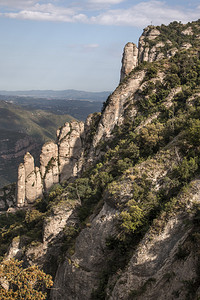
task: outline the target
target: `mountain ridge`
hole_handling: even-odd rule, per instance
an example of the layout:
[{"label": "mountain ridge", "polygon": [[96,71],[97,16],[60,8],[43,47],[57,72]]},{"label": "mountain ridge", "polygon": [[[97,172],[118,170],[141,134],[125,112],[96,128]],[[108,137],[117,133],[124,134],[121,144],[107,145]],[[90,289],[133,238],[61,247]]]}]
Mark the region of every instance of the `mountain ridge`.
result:
[{"label": "mountain ridge", "polygon": [[57,99],[58,98],[62,99],[75,100],[85,100],[98,101],[102,101],[103,103],[110,93],[110,91],[96,92],[90,92],[79,90],[69,89],[67,90],[37,90],[17,91],[6,91],[0,90],[0,95],[10,96],[27,97],[29,97],[27,96],[39,98],[39,97],[52,99],[53,98]]}]

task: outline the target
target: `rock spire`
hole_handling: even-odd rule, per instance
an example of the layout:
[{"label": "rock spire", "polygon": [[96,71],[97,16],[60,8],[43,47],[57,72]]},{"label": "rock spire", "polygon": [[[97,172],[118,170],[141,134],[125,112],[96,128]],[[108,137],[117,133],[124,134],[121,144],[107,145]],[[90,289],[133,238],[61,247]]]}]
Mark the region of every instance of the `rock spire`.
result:
[{"label": "rock spire", "polygon": [[120,82],[137,66],[138,62],[138,50],[137,46],[133,43],[130,43],[130,42],[125,45],[123,54],[122,61],[121,75]]},{"label": "rock spire", "polygon": [[18,170],[17,195],[17,206],[20,207],[33,203],[38,198],[42,196],[44,192],[48,192],[53,185],[68,179],[73,176],[77,176],[82,168],[82,159],[81,159],[83,150],[82,137],[84,130],[84,122],[73,122],[71,123],[65,123],[57,132],[57,142],[55,143],[52,141],[45,143],[42,148],[40,156],[40,168],[36,167],[35,168],[34,159],[28,151],[24,157],[24,162],[19,165]]}]

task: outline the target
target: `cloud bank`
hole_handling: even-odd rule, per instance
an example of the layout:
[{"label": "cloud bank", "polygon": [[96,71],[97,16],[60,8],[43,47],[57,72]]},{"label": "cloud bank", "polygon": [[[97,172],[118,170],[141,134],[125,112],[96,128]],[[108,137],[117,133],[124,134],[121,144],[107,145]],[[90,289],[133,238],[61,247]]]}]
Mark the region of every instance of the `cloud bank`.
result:
[{"label": "cloud bank", "polygon": [[[59,0],[50,1],[24,0],[2,0],[0,3],[0,15],[8,18],[28,20],[43,21],[69,22],[74,23],[78,22],[81,23],[107,25],[144,27],[149,24],[159,25],[163,23],[167,24],[171,21],[176,20],[185,23],[189,21],[198,19],[200,14],[200,6],[197,6],[196,9],[190,9],[183,7],[170,7],[166,2],[154,0],[144,1],[134,5],[132,5],[127,8],[116,8],[115,5],[127,1],[123,0],[90,0],[84,1],[78,6],[73,6],[73,0],[69,3],[68,7],[62,6]],[[94,5],[92,10],[88,8],[90,4]],[[100,4],[101,10],[99,7]]]}]

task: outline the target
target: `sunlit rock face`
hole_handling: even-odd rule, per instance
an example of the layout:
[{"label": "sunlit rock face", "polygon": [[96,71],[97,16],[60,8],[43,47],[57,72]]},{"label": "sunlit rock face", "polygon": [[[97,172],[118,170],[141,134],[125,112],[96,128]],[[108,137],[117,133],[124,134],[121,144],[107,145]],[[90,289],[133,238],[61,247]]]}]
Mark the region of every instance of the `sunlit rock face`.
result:
[{"label": "sunlit rock face", "polygon": [[130,42],[125,45],[123,54],[122,61],[121,75],[120,82],[137,66],[138,62],[138,50],[137,46],[133,43],[130,43]]},{"label": "sunlit rock face", "polygon": [[38,168],[34,166],[34,159],[31,154],[27,152],[24,157],[24,163],[21,163],[18,168],[18,172],[17,193],[17,206],[20,207],[24,206],[26,204],[33,203],[36,199],[42,195],[42,189],[43,191],[41,176],[40,172]]},{"label": "sunlit rock face", "polygon": [[70,177],[77,176],[80,171],[82,167],[82,159],[81,159],[83,151],[83,141],[84,127],[84,123],[82,122],[74,122],[70,123],[65,123],[63,127],[62,127],[57,131],[58,145],[59,168],[60,181],[68,180]]},{"label": "sunlit rock face", "polygon": [[41,197],[44,191],[48,192],[53,185],[78,175],[82,168],[83,160],[83,150],[84,122],[74,122],[70,123],[65,123],[57,132],[57,142],[50,141],[44,144],[41,150],[40,159],[40,168],[34,166],[34,159],[28,151],[24,157],[24,163],[20,164],[18,170],[17,195],[17,206],[21,207],[25,205],[33,203],[37,198]]},{"label": "sunlit rock face", "polygon": [[52,185],[57,183],[59,182],[59,178],[58,159],[58,145],[52,141],[45,143],[42,148],[40,158],[40,170],[43,181],[43,186],[44,190],[48,191],[52,186]]}]

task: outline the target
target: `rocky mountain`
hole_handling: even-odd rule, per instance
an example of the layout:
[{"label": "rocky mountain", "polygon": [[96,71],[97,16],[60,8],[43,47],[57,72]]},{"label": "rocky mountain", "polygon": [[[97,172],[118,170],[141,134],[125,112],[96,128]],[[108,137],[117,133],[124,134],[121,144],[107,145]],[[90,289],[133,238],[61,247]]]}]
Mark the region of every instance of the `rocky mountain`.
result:
[{"label": "rocky mountain", "polygon": [[54,286],[49,295],[51,300],[107,299],[111,300],[148,299],[185,299],[197,300],[200,296],[199,252],[200,240],[200,207],[199,203],[200,183],[200,21],[196,21],[184,25],[175,21],[167,26],[147,26],[139,40],[139,47],[129,42],[125,47],[123,56],[120,84],[103,105],[102,112],[89,115],[85,123],[67,122],[57,131],[57,141],[43,145],[40,157],[40,167],[35,167],[32,155],[28,152],[18,170],[17,197],[8,203],[12,192],[2,188],[1,206],[3,211],[8,208],[7,214],[1,214],[1,241],[0,254],[6,258],[14,257],[22,259],[26,265],[37,264],[54,277]]}]

